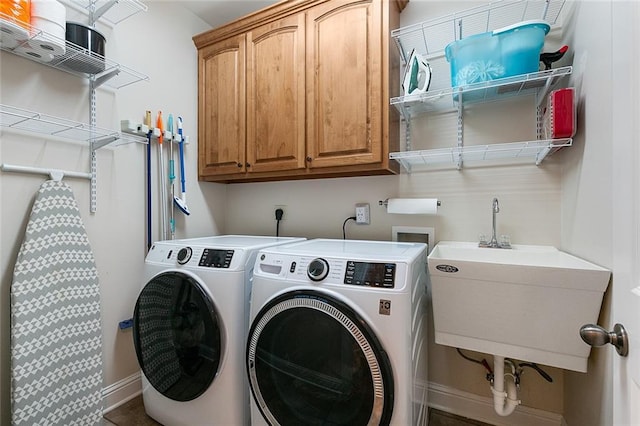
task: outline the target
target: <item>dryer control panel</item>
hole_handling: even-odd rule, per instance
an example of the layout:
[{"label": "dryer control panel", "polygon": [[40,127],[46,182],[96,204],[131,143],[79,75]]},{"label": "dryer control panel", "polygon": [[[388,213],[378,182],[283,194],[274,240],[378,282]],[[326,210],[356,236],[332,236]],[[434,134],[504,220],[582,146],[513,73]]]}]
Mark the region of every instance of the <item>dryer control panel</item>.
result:
[{"label": "dryer control panel", "polygon": [[407,285],[407,263],[401,262],[352,258],[346,258],[302,256],[263,253],[257,256],[254,277],[260,276],[266,278],[289,281],[305,284],[310,284],[326,286],[344,286],[368,288],[372,290],[395,291],[403,291]]},{"label": "dryer control panel", "polygon": [[315,282],[320,282],[328,278],[336,281],[341,280],[343,284],[350,285],[373,287],[390,288],[395,288],[396,264],[388,262],[372,262],[349,260],[338,260],[334,259],[314,258],[307,263],[303,258],[299,263],[295,261],[291,262],[289,272],[293,274],[299,274],[302,272],[296,270],[299,265],[306,267],[306,274],[309,279]]},{"label": "dryer control panel", "polygon": [[[229,268],[234,254],[234,250],[206,248],[194,248],[187,246],[179,249],[175,257],[176,262],[180,265],[186,265],[197,261],[199,267],[220,268]],[[167,255],[167,259],[171,259],[174,252],[174,250],[170,250]]]},{"label": "dryer control panel", "polygon": [[219,268],[229,268],[234,254],[234,250],[221,250],[215,249],[205,248],[199,262],[198,266],[206,267]]}]

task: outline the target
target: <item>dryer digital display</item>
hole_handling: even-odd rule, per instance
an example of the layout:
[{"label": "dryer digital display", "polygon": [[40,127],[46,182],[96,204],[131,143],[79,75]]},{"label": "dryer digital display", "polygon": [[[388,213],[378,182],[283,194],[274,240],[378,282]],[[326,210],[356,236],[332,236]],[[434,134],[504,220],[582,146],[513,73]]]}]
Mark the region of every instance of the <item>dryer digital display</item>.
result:
[{"label": "dryer digital display", "polygon": [[394,288],[396,264],[392,263],[375,263],[365,262],[347,261],[347,267],[344,280],[344,284],[390,288]]},{"label": "dryer digital display", "polygon": [[234,252],[233,250],[224,250],[208,249],[204,249],[204,250],[199,262],[199,266],[218,268],[229,268]]}]

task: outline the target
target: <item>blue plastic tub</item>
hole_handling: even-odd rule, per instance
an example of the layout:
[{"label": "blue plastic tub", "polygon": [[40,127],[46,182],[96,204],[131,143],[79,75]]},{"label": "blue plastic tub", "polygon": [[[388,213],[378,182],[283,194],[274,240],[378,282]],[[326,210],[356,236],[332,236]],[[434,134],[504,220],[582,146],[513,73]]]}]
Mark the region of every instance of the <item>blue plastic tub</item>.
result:
[{"label": "blue plastic tub", "polygon": [[446,60],[450,63],[452,87],[467,85],[480,82],[539,71],[539,56],[543,46],[545,37],[550,29],[549,24],[541,20],[523,22],[489,32],[473,35],[451,43],[445,47]]}]

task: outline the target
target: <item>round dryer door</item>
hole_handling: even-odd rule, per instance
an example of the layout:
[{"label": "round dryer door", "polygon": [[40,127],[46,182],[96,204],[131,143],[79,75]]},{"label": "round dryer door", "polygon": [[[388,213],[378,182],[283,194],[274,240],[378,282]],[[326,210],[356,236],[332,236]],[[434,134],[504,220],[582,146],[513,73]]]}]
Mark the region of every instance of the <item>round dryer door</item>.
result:
[{"label": "round dryer door", "polygon": [[195,399],[207,390],[217,374],[222,354],[221,324],[213,302],[200,284],[191,276],[178,272],[165,272],[156,276],[145,285],[138,298],[135,308],[133,320],[133,330],[134,344],[139,363],[145,376],[154,388],[168,398],[178,401],[187,401]]},{"label": "round dryer door", "polygon": [[363,319],[346,304],[336,299],[315,291],[300,290],[286,293],[274,299],[264,306],[255,318],[249,332],[247,347],[247,368],[252,394],[263,416],[273,425],[376,425],[389,423],[393,406],[393,383],[391,367],[387,356],[373,332]]}]

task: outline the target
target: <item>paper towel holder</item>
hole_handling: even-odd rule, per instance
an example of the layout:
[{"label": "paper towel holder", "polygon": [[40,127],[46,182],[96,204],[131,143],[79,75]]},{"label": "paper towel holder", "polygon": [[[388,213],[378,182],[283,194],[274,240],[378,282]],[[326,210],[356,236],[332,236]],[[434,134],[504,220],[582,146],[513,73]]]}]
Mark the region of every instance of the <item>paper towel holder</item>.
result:
[{"label": "paper towel holder", "polygon": [[[384,200],[379,200],[379,206],[384,206],[386,208],[388,206],[388,202],[389,198],[388,198]],[[438,200],[437,202],[437,206],[440,207],[441,205],[441,201]]]}]

